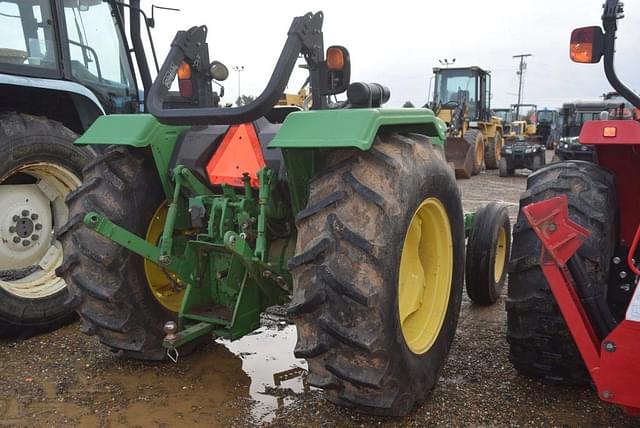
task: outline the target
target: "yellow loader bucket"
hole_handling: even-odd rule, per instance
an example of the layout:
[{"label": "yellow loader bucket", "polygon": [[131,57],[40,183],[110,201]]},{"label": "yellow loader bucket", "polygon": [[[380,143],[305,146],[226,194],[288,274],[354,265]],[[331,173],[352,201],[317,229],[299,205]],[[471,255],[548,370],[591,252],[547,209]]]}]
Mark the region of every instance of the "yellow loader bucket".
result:
[{"label": "yellow loader bucket", "polygon": [[453,164],[456,178],[471,178],[473,171],[475,152],[472,145],[462,137],[447,137],[445,143],[445,154],[447,162]]}]

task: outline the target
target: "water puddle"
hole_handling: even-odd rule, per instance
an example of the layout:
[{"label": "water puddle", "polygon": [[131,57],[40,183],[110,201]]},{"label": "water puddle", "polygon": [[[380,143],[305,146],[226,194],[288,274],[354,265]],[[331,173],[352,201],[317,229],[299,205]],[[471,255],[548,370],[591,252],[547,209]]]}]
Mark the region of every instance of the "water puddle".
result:
[{"label": "water puddle", "polygon": [[256,402],[251,411],[253,419],[259,422],[270,422],[275,415],[276,410],[290,403],[294,395],[310,390],[305,381],[307,365],[305,360],[295,358],[293,352],[296,341],[296,326],[279,323],[277,327],[262,327],[254,333],[234,342],[220,341],[233,353],[242,359],[242,370],[248,375],[251,380],[249,391],[250,395]]}]

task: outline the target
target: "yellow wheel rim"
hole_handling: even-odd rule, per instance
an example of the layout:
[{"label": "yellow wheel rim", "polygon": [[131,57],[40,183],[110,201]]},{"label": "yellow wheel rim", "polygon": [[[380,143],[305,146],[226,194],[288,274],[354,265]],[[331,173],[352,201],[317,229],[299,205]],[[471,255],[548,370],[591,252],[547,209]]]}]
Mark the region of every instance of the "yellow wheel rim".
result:
[{"label": "yellow wheel rim", "polygon": [[404,241],[400,263],[399,280],[399,313],[402,331],[406,344],[414,354],[424,354],[431,348],[438,336],[446,316],[450,293],[453,270],[453,243],[449,219],[444,206],[437,198],[432,197],[423,201],[415,212],[409,225]]},{"label": "yellow wheel rim", "polygon": [[484,158],[484,146],[481,141],[477,141],[476,144],[476,165],[482,165]]},{"label": "yellow wheel rim", "polygon": [[[144,262],[144,267],[147,283],[157,301],[168,310],[176,313],[179,312],[184,292],[183,288],[177,289],[176,285],[180,282],[175,276],[161,269],[157,264],[145,259]],[[155,212],[149,224],[145,238],[147,242],[157,245],[162,235],[167,213],[167,207],[165,202]]]},{"label": "yellow wheel rim", "polygon": [[496,283],[499,282],[502,277],[504,270],[506,260],[506,256],[507,236],[504,227],[500,227],[498,234],[497,246],[495,251],[494,272],[494,278]]},{"label": "yellow wheel rim", "polygon": [[497,133],[496,139],[496,143],[494,148],[495,152],[495,158],[498,162],[501,158],[501,150],[503,145],[503,141],[501,137]]}]

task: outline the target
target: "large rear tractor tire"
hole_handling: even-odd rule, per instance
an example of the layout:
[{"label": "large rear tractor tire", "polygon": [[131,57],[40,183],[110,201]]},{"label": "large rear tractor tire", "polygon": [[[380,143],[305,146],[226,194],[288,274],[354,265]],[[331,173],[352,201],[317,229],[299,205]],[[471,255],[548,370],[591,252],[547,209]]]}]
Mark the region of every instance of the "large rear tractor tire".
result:
[{"label": "large rear tractor tire", "polygon": [[162,346],[164,322],[176,319],[182,292],[171,276],[152,263],[82,225],[85,214],[93,211],[105,216],[115,223],[157,245],[165,219],[165,197],[151,154],[143,150],[115,146],[109,148],[85,169],[85,182],[67,198],[70,208],[70,220],[60,233],[66,258],[58,272],[67,282],[78,303],[77,310],[82,320],[81,329],[84,333],[97,336],[103,344],[127,357],[146,360],[164,360],[167,352]]},{"label": "large rear tractor tire", "polygon": [[465,282],[468,296],[476,304],[485,306],[491,305],[497,301],[506,279],[511,240],[511,230],[507,207],[493,202],[486,205],[477,211],[467,244],[466,257],[466,269]]},{"label": "large rear tractor tire", "polygon": [[590,379],[540,266],[541,243],[525,218],[522,208],[530,204],[561,195],[568,195],[570,219],[589,229],[591,234],[575,255],[585,266],[589,281],[586,292],[580,296],[583,302],[590,300],[598,305],[598,312],[589,314],[596,325],[605,326],[598,329],[599,336],[608,333],[606,326],[614,322],[606,304],[606,287],[611,259],[616,243],[617,206],[615,186],[612,174],[597,165],[579,161],[566,161],[552,164],[528,176],[527,190],[520,199],[520,211],[514,231],[508,286],[507,313],[508,326],[507,337],[510,347],[510,358],[515,368],[524,375],[552,382],[570,384],[588,383]]},{"label": "large rear tractor tire", "polygon": [[485,150],[485,163],[486,169],[491,169],[493,170],[498,169],[501,156],[501,152],[503,144],[503,140],[502,136],[500,132],[496,132],[493,138],[489,139],[486,145]]},{"label": "large rear tractor tire", "polygon": [[83,167],[93,156],[89,150],[72,144],[78,136],[60,123],[40,117],[14,113],[2,113],[0,117],[0,210],[0,336],[27,337],[40,332],[52,330],[74,318],[73,305],[65,281],[55,275],[55,270],[62,262],[63,253],[61,245],[54,234],[67,222],[69,214],[65,201],[66,196],[80,185]]},{"label": "large rear tractor tire", "polygon": [[473,153],[473,160],[472,175],[477,175],[481,172],[483,167],[485,163],[485,149],[484,136],[480,131],[475,129],[471,129],[466,132],[463,137],[472,147]]},{"label": "large rear tractor tire", "polygon": [[415,405],[424,401],[434,387],[447,357],[456,329],[462,289],[464,262],[464,234],[461,201],[454,175],[440,152],[424,136],[380,133],[370,151],[337,150],[330,155],[327,168],[312,180],[308,206],[297,215],[298,236],[295,256],[289,261],[295,285],[289,312],[296,324],[298,333],[295,355],[308,360],[310,384],[324,389],[326,397],[332,402],[367,413],[385,415],[404,415]]}]

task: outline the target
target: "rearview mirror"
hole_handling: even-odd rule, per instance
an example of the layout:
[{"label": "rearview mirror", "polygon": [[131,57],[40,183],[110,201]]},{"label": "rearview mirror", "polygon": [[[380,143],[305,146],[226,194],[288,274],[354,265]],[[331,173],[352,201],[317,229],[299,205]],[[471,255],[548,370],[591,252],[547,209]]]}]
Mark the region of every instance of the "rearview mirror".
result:
[{"label": "rearview mirror", "polygon": [[590,27],[584,27],[573,30],[570,43],[570,57],[572,61],[580,63],[598,63],[603,55],[603,47],[604,35],[600,27],[596,26],[592,26]]}]

